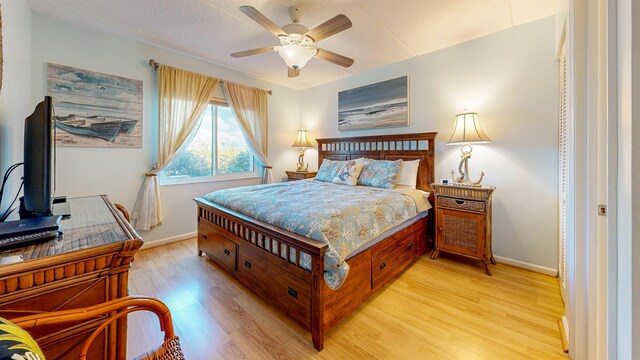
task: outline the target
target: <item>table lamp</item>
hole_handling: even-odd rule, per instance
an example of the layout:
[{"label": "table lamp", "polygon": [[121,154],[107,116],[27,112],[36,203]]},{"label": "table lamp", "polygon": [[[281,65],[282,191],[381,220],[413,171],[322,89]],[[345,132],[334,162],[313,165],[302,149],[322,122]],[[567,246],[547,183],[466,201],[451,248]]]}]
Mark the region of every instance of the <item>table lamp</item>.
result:
[{"label": "table lamp", "polygon": [[460,149],[461,153],[461,160],[459,164],[458,171],[460,175],[456,177],[454,169],[451,172],[452,178],[455,183],[471,186],[479,186],[484,176],[484,172],[480,172],[480,178],[476,181],[469,180],[468,161],[471,156],[472,148],[471,144],[475,144],[490,143],[491,141],[481,128],[479,121],[478,114],[474,112],[469,112],[465,109],[463,113],[456,115],[455,125],[453,134],[446,145],[462,145]]},{"label": "table lamp", "polygon": [[308,135],[308,131],[304,129],[299,129],[297,133],[296,139],[292,147],[300,149],[300,154],[298,159],[297,168],[297,172],[308,172],[308,164],[304,165],[304,152],[306,148],[312,148],[313,146],[310,140]]}]

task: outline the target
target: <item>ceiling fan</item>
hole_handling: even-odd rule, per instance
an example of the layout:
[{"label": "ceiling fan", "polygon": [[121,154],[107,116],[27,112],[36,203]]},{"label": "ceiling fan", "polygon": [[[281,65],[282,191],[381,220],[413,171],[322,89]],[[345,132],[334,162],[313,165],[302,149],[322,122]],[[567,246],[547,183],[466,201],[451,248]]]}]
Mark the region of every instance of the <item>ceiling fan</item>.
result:
[{"label": "ceiling fan", "polygon": [[241,6],[239,10],[280,39],[280,46],[264,47],[232,53],[232,57],[237,58],[274,51],[278,52],[288,66],[288,77],[298,77],[301,69],[313,56],[323,60],[348,68],[353,64],[354,60],[327,50],[315,47],[315,43],[350,28],[352,24],[347,16],[340,14],[309,30],[306,26],[300,24],[301,10],[295,6],[289,7],[289,13],[292,23],[286,25],[281,28],[274,23],[252,6]]}]

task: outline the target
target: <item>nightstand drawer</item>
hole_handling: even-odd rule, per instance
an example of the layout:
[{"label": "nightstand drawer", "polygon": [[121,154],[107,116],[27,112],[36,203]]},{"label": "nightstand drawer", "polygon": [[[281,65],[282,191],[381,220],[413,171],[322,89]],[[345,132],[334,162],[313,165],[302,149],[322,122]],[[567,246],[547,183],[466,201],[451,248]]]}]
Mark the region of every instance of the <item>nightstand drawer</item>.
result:
[{"label": "nightstand drawer", "polygon": [[316,176],[317,172],[304,172],[290,171],[286,171],[287,175],[289,181],[301,180],[306,179],[313,178]]},{"label": "nightstand drawer", "polygon": [[445,197],[437,197],[437,205],[440,207],[461,210],[479,213],[483,213],[486,212],[486,203],[483,201],[478,201],[462,199],[457,199]]},{"label": "nightstand drawer", "polygon": [[308,175],[308,173],[291,173],[287,176],[291,179],[295,179],[297,180],[302,179],[306,179]]}]

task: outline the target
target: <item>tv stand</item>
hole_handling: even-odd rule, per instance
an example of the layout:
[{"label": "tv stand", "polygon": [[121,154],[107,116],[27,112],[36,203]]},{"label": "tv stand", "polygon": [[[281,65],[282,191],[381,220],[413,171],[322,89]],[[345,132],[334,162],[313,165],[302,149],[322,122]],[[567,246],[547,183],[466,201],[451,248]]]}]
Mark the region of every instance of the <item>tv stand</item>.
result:
[{"label": "tv stand", "polygon": [[[143,242],[135,231],[105,195],[80,198],[69,198],[73,211],[72,218],[59,222],[64,233],[61,237],[37,244],[6,251],[0,253],[0,316],[9,319],[37,313],[91,306],[128,296],[128,273],[135,254]],[[92,323],[70,328],[46,327],[30,333],[38,342],[47,359],[77,359],[84,338],[108,319],[102,316]],[[101,333],[91,346],[87,358],[93,360],[126,359],[127,327],[127,318],[121,318],[115,324],[109,325],[107,331]]]},{"label": "tv stand", "polygon": [[53,214],[41,214],[29,211],[25,208],[24,203],[24,197],[20,197],[19,200],[19,216],[21,220],[28,219],[37,218],[43,216],[48,216]]},{"label": "tv stand", "polygon": [[52,206],[51,213],[45,214],[36,213],[26,210],[24,206],[24,198],[20,196],[19,215],[20,219],[27,219],[38,218],[44,216],[58,215],[63,217],[63,219],[67,219],[71,217],[71,209],[70,202],[68,202],[66,196],[59,196],[52,199]]}]

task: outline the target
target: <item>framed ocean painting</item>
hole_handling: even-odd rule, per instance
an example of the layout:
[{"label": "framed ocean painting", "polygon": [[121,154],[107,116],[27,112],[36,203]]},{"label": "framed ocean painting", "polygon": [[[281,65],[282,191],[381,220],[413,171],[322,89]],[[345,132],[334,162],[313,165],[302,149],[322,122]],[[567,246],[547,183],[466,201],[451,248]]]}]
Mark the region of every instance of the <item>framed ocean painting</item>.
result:
[{"label": "framed ocean painting", "polygon": [[402,77],[343,91],[338,93],[338,131],[405,126],[409,126],[408,95],[408,76]]},{"label": "framed ocean painting", "polygon": [[48,63],[47,94],[53,98],[54,120],[56,143],[63,146],[109,147],[142,147],[143,133],[143,108],[142,97],[143,85],[142,81],[61,65]]}]

